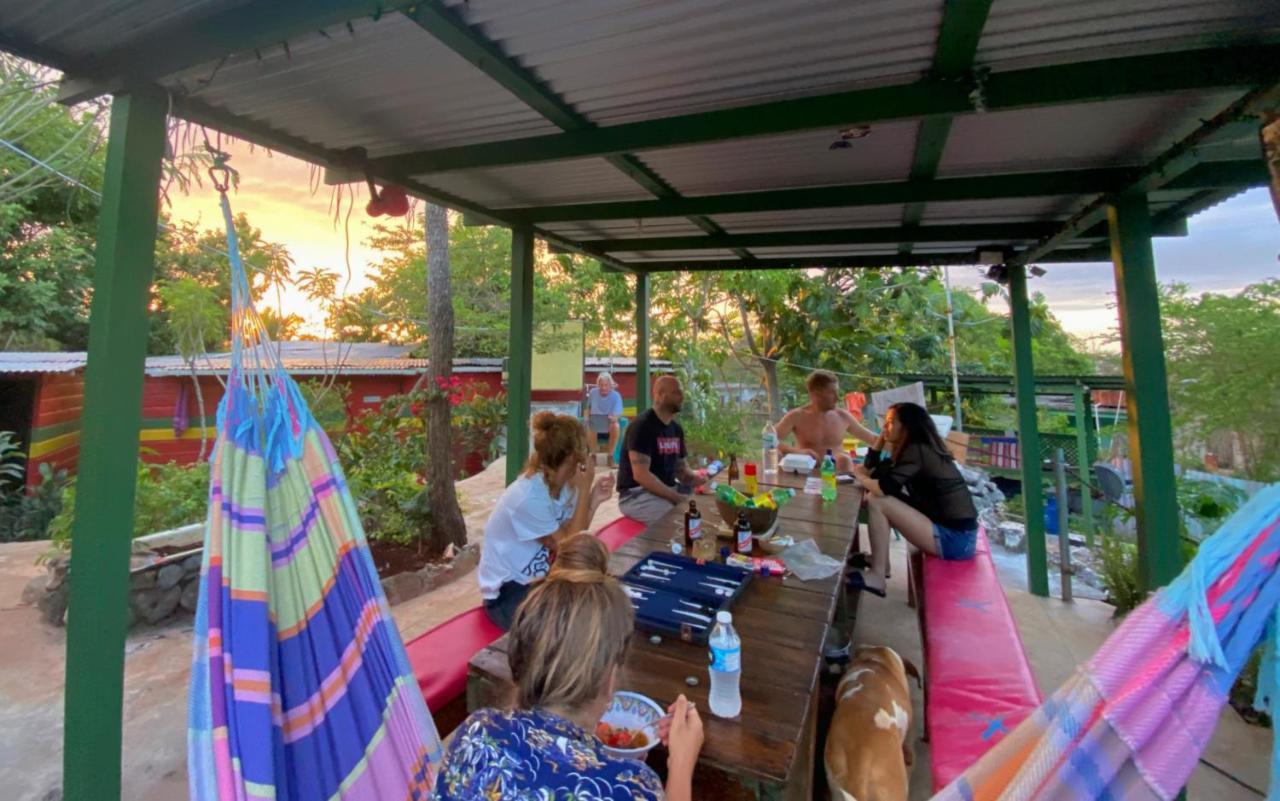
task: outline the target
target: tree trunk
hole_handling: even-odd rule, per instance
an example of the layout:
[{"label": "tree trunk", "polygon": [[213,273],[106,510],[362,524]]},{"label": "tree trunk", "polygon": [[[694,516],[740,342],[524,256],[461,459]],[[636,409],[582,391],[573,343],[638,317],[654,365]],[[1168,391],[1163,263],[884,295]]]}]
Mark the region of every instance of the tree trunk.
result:
[{"label": "tree trunk", "polygon": [[428,386],[432,399],[426,404],[427,434],[427,489],[430,508],[431,529],[428,540],[432,551],[441,552],[449,543],[459,547],[466,545],[466,526],[456,497],[452,451],[451,408],[446,392],[440,391],[440,385],[451,378],[454,343],[454,320],[448,247],[448,221],[446,208],[427,203],[425,214],[427,257],[428,341]]},{"label": "tree trunk", "polygon": [[770,359],[760,358],[759,362],[763,370],[768,399],[770,420],[776,423],[780,420],[782,403],[780,387],[778,377],[777,363]]},{"label": "tree trunk", "polygon": [[203,463],[207,451],[207,429],[205,421],[205,404],[202,390],[195,367],[194,359],[189,364],[197,405],[200,429],[200,445],[197,463]]}]

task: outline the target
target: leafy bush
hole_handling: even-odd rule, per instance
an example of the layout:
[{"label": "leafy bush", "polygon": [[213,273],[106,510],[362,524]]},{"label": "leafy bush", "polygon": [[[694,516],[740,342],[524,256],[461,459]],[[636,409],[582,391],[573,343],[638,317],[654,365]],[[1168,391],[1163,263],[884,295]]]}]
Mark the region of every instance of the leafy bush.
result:
[{"label": "leafy bush", "polygon": [[[132,537],[138,537],[204,521],[206,517],[209,487],[209,465],[203,462],[189,465],[181,465],[174,462],[163,464],[151,464],[139,460],[137,467],[137,479]],[[55,545],[64,549],[69,547],[75,502],[75,486],[74,481],[66,489],[63,508],[51,524],[50,533]]]},{"label": "leafy bush", "polygon": [[685,398],[685,403],[680,419],[690,454],[727,459],[729,455],[748,457],[748,443],[755,441],[748,437],[747,426],[753,418],[746,406],[733,400],[723,401],[714,388],[711,376],[705,373],[682,371],[681,379]]},{"label": "leafy bush", "polygon": [[1147,594],[1141,587],[1138,565],[1138,555],[1136,545],[1125,541],[1112,534],[1104,533],[1100,546],[1101,564],[1100,577],[1108,595],[1107,601],[1115,607],[1115,616],[1121,616],[1134,609],[1145,600]]},{"label": "leafy bush", "polygon": [[388,397],[379,410],[362,415],[353,429],[335,444],[368,538],[408,545],[422,539],[430,523],[430,513],[423,476],[426,449],[424,421],[413,412],[417,399],[413,394]]},{"label": "leafy bush", "polygon": [[1268,728],[1273,727],[1273,722],[1269,714],[1253,709],[1253,703],[1257,690],[1262,651],[1260,647],[1252,655],[1242,669],[1230,691],[1230,703],[1242,716],[1248,722]]},{"label": "leafy bush", "polygon": [[313,416],[326,432],[340,432],[346,430],[348,422],[347,402],[350,392],[350,385],[343,382],[329,383],[323,380],[314,379],[297,382],[300,392]]},{"label": "leafy bush", "polygon": [[2,431],[0,435],[0,542],[39,540],[46,538],[50,522],[62,511],[64,490],[68,482],[66,470],[55,470],[46,463],[39,466],[41,483],[29,489],[25,487],[26,472],[23,465],[25,458],[19,447],[16,435],[12,432]]},{"label": "leafy bush", "polygon": [[476,383],[465,389],[462,401],[453,407],[453,424],[456,435],[466,452],[477,451],[485,453],[485,465],[489,464],[504,452],[507,418],[507,397],[504,392],[490,398],[479,389],[484,385]]}]

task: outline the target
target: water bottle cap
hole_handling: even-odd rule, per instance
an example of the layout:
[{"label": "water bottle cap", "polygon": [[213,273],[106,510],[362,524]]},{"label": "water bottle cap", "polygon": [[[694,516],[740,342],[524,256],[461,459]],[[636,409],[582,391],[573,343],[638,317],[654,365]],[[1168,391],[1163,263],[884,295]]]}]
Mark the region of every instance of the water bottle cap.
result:
[{"label": "water bottle cap", "polygon": [[732,614],[728,611],[719,611],[716,615],[716,622],[724,624],[731,624],[732,620]]}]

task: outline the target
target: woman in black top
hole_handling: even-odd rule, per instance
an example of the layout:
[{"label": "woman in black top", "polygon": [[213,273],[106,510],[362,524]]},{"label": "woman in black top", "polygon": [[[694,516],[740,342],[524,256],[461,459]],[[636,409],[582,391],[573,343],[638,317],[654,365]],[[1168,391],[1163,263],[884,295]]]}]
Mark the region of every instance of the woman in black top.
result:
[{"label": "woman in black top", "polygon": [[850,573],[850,583],[883,597],[888,557],[890,528],[896,529],[912,544],[926,553],[948,560],[965,560],[973,557],[976,545],[977,513],[963,478],[926,410],[915,403],[900,403],[892,406],[886,414],[884,428],[863,464],[855,467],[855,475],[867,492],[869,511],[868,525],[871,547],[871,567]]}]

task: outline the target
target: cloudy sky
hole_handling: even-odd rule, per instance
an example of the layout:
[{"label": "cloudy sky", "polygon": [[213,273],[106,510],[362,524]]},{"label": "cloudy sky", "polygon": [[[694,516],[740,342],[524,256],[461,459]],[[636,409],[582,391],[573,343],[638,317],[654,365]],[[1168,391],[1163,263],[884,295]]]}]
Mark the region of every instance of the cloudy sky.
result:
[{"label": "cloudy sky", "polygon": [[[357,197],[357,206],[348,220],[349,198],[345,196],[335,220],[334,189],[318,185],[318,178],[307,164],[288,157],[240,147],[233,150],[232,164],[240,170],[242,184],[232,200],[234,210],[245,213],[269,240],[286,244],[300,269],[321,266],[340,272],[349,293],[367,286],[368,265],[376,262],[379,255],[362,244],[373,228],[364,211],[363,187]],[[1186,282],[1196,291],[1232,291],[1265,278],[1280,275],[1280,229],[1267,190],[1257,188],[1195,216],[1189,223],[1189,237],[1155,239],[1158,280]],[[1070,332],[1089,338],[1115,328],[1114,279],[1110,263],[1049,265],[1048,275],[1032,280],[1030,290],[1043,292],[1055,314]],[[212,190],[195,188],[190,196],[174,194],[169,212],[175,218],[197,220],[207,227],[220,226],[216,197]],[[321,315],[296,291],[285,295],[284,310],[302,315],[316,326]],[[976,286],[982,281],[979,268],[953,268],[952,277],[956,286]]]}]

